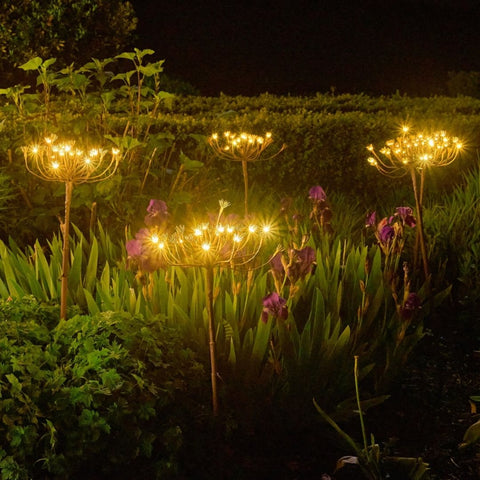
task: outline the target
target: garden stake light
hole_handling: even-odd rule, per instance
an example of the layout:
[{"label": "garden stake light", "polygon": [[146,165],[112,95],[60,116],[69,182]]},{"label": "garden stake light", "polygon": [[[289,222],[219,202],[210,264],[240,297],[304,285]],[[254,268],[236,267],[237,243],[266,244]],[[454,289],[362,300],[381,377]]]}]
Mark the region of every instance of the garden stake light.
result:
[{"label": "garden stake light", "polygon": [[233,268],[252,266],[254,260],[259,253],[270,231],[270,225],[245,224],[223,218],[223,211],[230,203],[221,200],[219,212],[214,221],[197,225],[189,231],[183,226],[177,226],[173,234],[157,232],[154,227],[145,239],[144,247],[158,265],[185,267],[201,267],[205,273],[205,295],[208,320],[209,348],[211,371],[212,405],[214,416],[218,415],[218,402],[216,348],[213,293],[214,289],[214,276],[216,268]]},{"label": "garden stake light", "polygon": [[227,131],[220,137],[216,132],[209,137],[208,142],[219,158],[232,161],[237,161],[241,162],[244,182],[245,217],[248,215],[248,169],[247,171],[248,162],[253,162],[261,160],[268,160],[275,157],[286,148],[285,144],[275,153],[265,158],[260,158],[263,152],[272,144],[273,140],[271,133],[266,133],[264,137],[243,132],[238,134]]},{"label": "garden stake light", "polygon": [[51,136],[44,139],[44,143],[22,147],[27,170],[32,174],[46,181],[63,182],[65,186],[65,214],[62,231],[63,237],[60,319],[66,319],[69,265],[69,235],[71,202],[74,185],[102,181],[112,176],[116,171],[119,160],[119,153],[118,149],[105,150],[97,148],[82,149],[73,142],[56,142],[56,136]]},{"label": "garden stake light", "polygon": [[[430,134],[426,133],[410,134],[407,126],[402,128],[402,135],[396,139],[388,140],[383,148],[377,154],[372,144],[366,148],[374,155],[368,158],[368,162],[384,175],[391,177],[401,177],[410,173],[415,200],[417,213],[417,244],[419,244],[421,253],[425,278],[429,279],[429,271],[424,232],[422,211],[425,175],[426,169],[430,167],[439,167],[448,165],[456,159],[462,147],[461,141],[456,137],[449,137],[445,131],[440,131]],[[417,263],[418,255],[416,245],[415,252],[415,264]]]}]

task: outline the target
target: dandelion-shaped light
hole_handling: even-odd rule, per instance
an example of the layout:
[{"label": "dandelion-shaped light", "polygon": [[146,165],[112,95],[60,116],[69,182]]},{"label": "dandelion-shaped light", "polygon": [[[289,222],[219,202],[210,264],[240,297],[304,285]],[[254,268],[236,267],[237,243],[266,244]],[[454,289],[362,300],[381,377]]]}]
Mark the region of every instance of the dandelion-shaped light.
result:
[{"label": "dandelion-shaped light", "polygon": [[268,132],[263,136],[254,135],[246,132],[238,133],[234,133],[227,131],[221,135],[214,133],[209,137],[208,142],[218,157],[225,160],[241,162],[244,182],[244,191],[245,215],[248,215],[248,162],[271,159],[275,157],[287,147],[284,143],[279,150],[268,156],[260,158],[265,151],[273,142],[272,134]]},{"label": "dandelion-shaped light", "polygon": [[209,325],[209,348],[211,368],[212,404],[214,416],[218,414],[217,368],[213,296],[214,274],[216,268],[234,268],[251,266],[271,233],[271,226],[267,224],[246,223],[242,220],[228,219],[223,216],[223,210],[229,206],[228,202],[221,200],[218,216],[212,221],[197,224],[192,227],[177,226],[173,234],[166,234],[152,229],[149,236],[144,244],[145,250],[161,264],[168,266],[191,267],[199,267],[205,270],[206,302]]},{"label": "dandelion-shaped light", "polygon": [[[402,135],[386,142],[384,147],[377,152],[372,144],[366,148],[373,154],[368,159],[369,164],[375,167],[383,174],[390,177],[400,177],[410,174],[415,198],[417,214],[417,239],[420,246],[425,277],[429,278],[429,272],[424,233],[422,211],[424,187],[425,173],[428,168],[445,166],[451,164],[457,157],[463,145],[457,137],[451,137],[444,130],[431,133],[410,133],[410,128],[405,125],[402,129]],[[421,182],[418,186],[418,177]]]},{"label": "dandelion-shaped light", "polygon": [[46,138],[40,143],[22,147],[27,170],[32,174],[47,181],[61,182],[65,184],[65,216],[63,226],[63,238],[60,317],[65,320],[66,314],[68,287],[69,259],[69,237],[71,201],[74,185],[102,181],[112,176],[116,171],[120,157],[117,149],[106,150],[99,148],[82,148],[74,142],[57,142],[57,137],[53,135]]}]

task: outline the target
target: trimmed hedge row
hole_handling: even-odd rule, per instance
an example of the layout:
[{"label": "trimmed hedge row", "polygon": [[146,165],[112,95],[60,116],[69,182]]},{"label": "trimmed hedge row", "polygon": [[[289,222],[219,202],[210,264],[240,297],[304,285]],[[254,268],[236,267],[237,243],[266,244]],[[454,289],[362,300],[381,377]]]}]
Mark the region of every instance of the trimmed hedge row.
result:
[{"label": "trimmed hedge row", "polygon": [[[195,97],[177,98],[171,111],[165,111],[155,128],[171,131],[176,134],[196,132],[205,135],[226,130],[244,130],[259,134],[269,131],[273,132],[277,148],[284,142],[289,147],[272,161],[252,165],[251,183],[257,183],[266,192],[276,192],[280,195],[304,193],[312,184],[320,184],[330,191],[349,194],[368,206],[385,201],[385,192],[397,191],[395,197],[410,198],[408,186],[409,179],[391,181],[368,166],[366,146],[372,143],[380,147],[388,139],[397,136],[401,124],[408,123],[420,130],[444,130],[465,140],[467,148],[455,165],[441,171],[432,172],[430,181],[434,191],[443,192],[452,188],[466,168],[476,165],[476,150],[480,144],[480,101],[466,97],[453,98],[443,97],[413,99],[407,97],[373,98],[362,95],[344,95],[337,97],[322,95],[308,98],[262,95],[258,97],[230,97],[222,96],[213,98]],[[210,166],[223,176],[225,182],[241,187],[238,165],[226,165],[212,158]]]}]

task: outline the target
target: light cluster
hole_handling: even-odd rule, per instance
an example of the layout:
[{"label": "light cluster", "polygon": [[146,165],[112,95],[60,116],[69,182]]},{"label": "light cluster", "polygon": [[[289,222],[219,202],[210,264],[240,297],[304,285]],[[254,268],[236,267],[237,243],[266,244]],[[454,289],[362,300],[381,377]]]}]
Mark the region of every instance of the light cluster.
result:
[{"label": "light cluster", "polygon": [[[227,131],[220,135],[214,132],[208,140],[209,144],[215,151],[220,158],[228,160],[239,161],[254,161],[258,160],[261,154],[270,146],[273,141],[272,134],[268,132],[264,136],[260,136],[247,133],[234,133]],[[274,156],[279,153],[278,151]]]},{"label": "light cluster", "polygon": [[83,149],[76,146],[74,142],[57,142],[57,137],[53,135],[45,138],[42,143],[30,145],[22,148],[24,155],[27,170],[34,175],[48,181],[70,182],[77,184],[103,180],[114,174],[119,162],[119,150],[113,148],[109,150],[94,148]]},{"label": "light cluster", "polygon": [[148,250],[163,263],[173,265],[210,267],[217,266],[225,266],[232,267],[245,265],[249,263],[256,257],[269,234],[271,229],[270,225],[246,224],[242,221],[224,219],[222,215],[223,211],[229,204],[224,201],[220,201],[220,213],[214,222],[203,223],[187,230],[184,226],[177,226],[173,234],[158,233],[153,229],[148,239]]},{"label": "light cluster", "polygon": [[440,131],[429,134],[427,133],[409,134],[409,127],[402,127],[403,134],[395,139],[388,140],[383,148],[379,150],[379,154],[376,153],[373,145],[370,145],[366,148],[374,155],[368,158],[368,162],[382,173],[389,176],[403,176],[413,169],[421,170],[428,167],[446,166],[454,161],[462,147],[462,142],[456,137],[449,137],[445,131]]}]

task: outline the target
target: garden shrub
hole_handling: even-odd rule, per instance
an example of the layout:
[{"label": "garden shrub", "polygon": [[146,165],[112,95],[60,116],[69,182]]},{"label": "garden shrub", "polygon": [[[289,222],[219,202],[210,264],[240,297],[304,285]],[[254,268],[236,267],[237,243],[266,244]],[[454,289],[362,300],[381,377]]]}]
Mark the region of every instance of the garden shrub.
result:
[{"label": "garden shrub", "polygon": [[[206,144],[206,137],[214,132],[243,130],[262,135],[270,130],[277,144],[287,143],[288,148],[272,162],[260,162],[251,167],[251,187],[267,194],[283,193],[295,195],[318,182],[329,190],[347,194],[369,208],[384,202],[401,204],[411,198],[407,179],[397,180],[393,189],[391,180],[380,176],[366,164],[368,143],[383,144],[386,139],[394,137],[398,126],[407,120],[418,129],[444,129],[464,139],[471,153],[478,145],[480,100],[467,97],[410,98],[398,95],[376,98],[365,95],[343,95],[319,94],[309,97],[280,96],[265,94],[254,97],[209,97],[172,95],[160,90],[163,61],[149,63],[147,58],[153,50],[134,50],[109,59],[96,60],[78,68],[57,71],[50,60],[34,59],[21,67],[38,77],[29,79],[34,87],[18,85],[0,90],[0,94],[5,100],[0,112],[3,128],[0,135],[0,162],[7,166],[15,192],[27,208],[18,208],[2,235],[5,240],[14,228],[17,238],[26,238],[31,244],[38,237],[51,233],[58,225],[55,217],[62,208],[63,185],[40,183],[25,172],[20,147],[46,132],[112,142],[126,154],[114,178],[94,186],[81,186],[74,191],[75,223],[82,227],[90,225],[93,210],[108,228],[120,229],[135,221],[135,212],[160,190],[165,191],[172,211],[216,201],[224,185],[240,189],[238,164],[217,160]],[[461,175],[461,169],[472,166],[472,156],[467,151],[457,163],[461,168],[445,169],[429,181],[431,193],[449,191]],[[136,83],[127,81],[130,74],[139,75],[139,96]],[[128,63],[134,68],[126,73]]]},{"label": "garden shrub", "polygon": [[44,478],[47,471],[50,478],[104,478],[121,477],[167,478],[178,470],[177,458],[182,447],[184,423],[190,409],[196,410],[195,403],[203,397],[198,392],[203,374],[201,366],[196,362],[191,351],[182,347],[177,335],[165,326],[161,318],[146,319],[123,313],[104,312],[95,316],[74,315],[71,319],[57,323],[58,307],[37,304],[33,298],[0,302],[0,386],[1,390],[0,409],[2,417],[0,455],[0,471],[3,479]]},{"label": "garden shrub", "polygon": [[430,204],[425,210],[425,223],[428,236],[431,240],[431,257],[438,270],[440,265],[444,264],[445,274],[444,282],[452,283],[455,297],[464,308],[474,308],[480,301],[480,234],[477,226],[480,221],[480,170],[477,168],[463,176],[463,181],[459,183],[451,194],[444,197],[442,203]]}]

